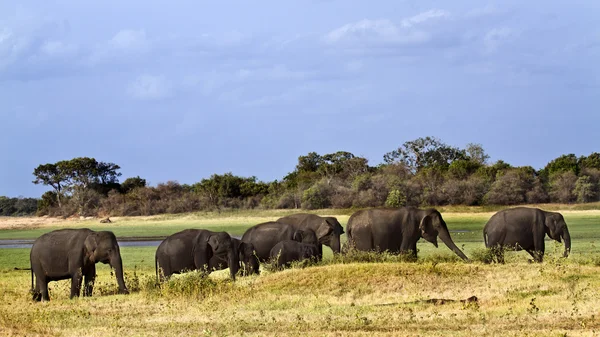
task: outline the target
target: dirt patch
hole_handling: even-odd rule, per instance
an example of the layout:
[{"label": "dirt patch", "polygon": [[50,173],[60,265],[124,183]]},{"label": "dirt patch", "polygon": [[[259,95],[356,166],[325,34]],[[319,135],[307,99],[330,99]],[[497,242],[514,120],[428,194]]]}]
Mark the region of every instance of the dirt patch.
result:
[{"label": "dirt patch", "polygon": [[0,230],[19,229],[34,229],[44,227],[49,227],[54,226],[63,225],[67,223],[74,223],[77,221],[74,219],[67,219],[48,217],[0,217]]}]

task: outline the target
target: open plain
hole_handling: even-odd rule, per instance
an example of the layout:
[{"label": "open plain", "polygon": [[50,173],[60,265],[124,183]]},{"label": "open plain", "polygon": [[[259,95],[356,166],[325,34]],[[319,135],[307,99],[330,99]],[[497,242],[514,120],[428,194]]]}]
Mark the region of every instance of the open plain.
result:
[{"label": "open plain", "polygon": [[[542,264],[529,263],[530,256],[524,252],[509,252],[506,265],[484,264],[485,253],[481,230],[493,212],[479,209],[444,209],[442,214],[456,243],[474,262],[464,263],[442,244],[437,248],[421,239],[418,262],[404,262],[401,257],[384,254],[356,253],[334,257],[329,250],[321,263],[274,272],[263,266],[261,275],[229,281],[226,270],[217,272],[204,279],[194,272],[180,275],[159,287],[155,283],[153,246],[121,247],[129,295],[116,295],[117,284],[108,267],[99,264],[94,297],[68,300],[70,282],[50,282],[50,302],[34,303],[29,292],[31,280],[30,271],[17,269],[29,267],[29,248],[0,249],[0,335],[87,336],[281,336],[294,335],[317,336],[443,336],[592,336],[600,334],[600,210],[562,210],[572,236],[572,254],[566,259],[561,258],[562,244],[546,239],[546,260]],[[98,219],[70,220],[43,218],[0,218],[0,240],[17,239],[33,239],[50,230],[67,227],[86,227],[96,230],[111,229],[119,239],[159,239],[185,228],[202,228],[226,231],[233,235],[241,235],[248,226],[289,214],[293,211],[245,211],[241,212],[203,213],[149,217],[112,218],[112,224],[99,224]],[[336,216],[344,226],[352,211],[324,210],[317,214]]]}]

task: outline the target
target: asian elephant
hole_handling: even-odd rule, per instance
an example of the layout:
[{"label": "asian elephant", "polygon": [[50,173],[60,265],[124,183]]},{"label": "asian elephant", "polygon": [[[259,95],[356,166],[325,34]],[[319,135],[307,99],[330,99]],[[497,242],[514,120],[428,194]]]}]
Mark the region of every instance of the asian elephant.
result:
[{"label": "asian elephant", "polygon": [[537,208],[517,207],[500,211],[494,214],[486,224],[483,230],[484,241],[487,248],[492,248],[496,259],[500,263],[504,263],[503,251],[502,247],[509,247],[518,250],[525,250],[533,257],[536,262],[542,262],[545,250],[545,244],[544,240],[547,233],[550,238],[560,242],[563,238],[565,249],[562,257],[568,257],[571,249],[571,241],[569,232],[565,221],[562,215],[556,212],[548,212]]},{"label": "asian elephant", "polygon": [[300,241],[317,241],[316,235],[313,230],[313,235],[308,234],[308,231],[296,230],[293,225],[272,221],[259,224],[249,228],[242,236],[242,241],[253,245],[256,255],[261,262],[267,261],[270,257],[270,251],[276,244],[282,241],[289,240]]},{"label": "asian elephant", "polygon": [[437,236],[456,254],[465,261],[469,261],[468,257],[455,245],[450,236],[447,226],[440,213],[434,209],[420,209],[413,207],[403,207],[398,209],[387,208],[363,210],[356,212],[349,218],[347,226],[348,245],[352,248],[364,251],[373,250],[379,252],[388,251],[392,253],[412,253],[416,259],[417,252],[416,243],[421,237],[438,247]]},{"label": "asian elephant", "polygon": [[[97,232],[84,227],[83,229],[61,229],[44,234],[34,241],[30,253],[31,275],[31,286],[34,300],[38,301],[42,300],[49,301],[48,285],[49,281],[56,281],[71,278],[71,298],[80,296],[82,281],[84,281],[84,296],[92,296],[96,272],[95,264],[101,262],[114,268],[120,295],[129,293],[124,281],[122,261],[119,246],[113,232],[107,231],[101,231]],[[33,284],[34,274],[36,279],[35,290]]]},{"label": "asian elephant", "polygon": [[336,217],[322,217],[314,214],[304,213],[298,213],[277,219],[277,222],[291,224],[297,230],[305,230],[309,229],[315,232],[319,242],[317,246],[319,250],[318,259],[322,260],[322,245],[325,245],[331,248],[334,253],[340,253],[341,249],[340,235],[344,234],[344,230]]},{"label": "asian elephant", "polygon": [[157,279],[163,281],[169,278],[173,274],[178,274],[185,271],[200,270],[210,273],[209,264],[210,259],[215,255],[226,256],[227,258],[231,278],[235,281],[235,276],[240,267],[238,249],[227,232],[213,232],[208,230],[198,229],[187,229],[171,235],[164,239],[158,247],[155,256],[155,266]]},{"label": "asian elephant", "polygon": [[290,240],[286,240],[276,244],[270,251],[271,260],[276,259],[276,265],[278,269],[288,266],[294,261],[301,261],[307,259],[316,259],[318,256],[318,248],[316,244],[306,243]]},{"label": "asian elephant", "polygon": [[[243,275],[260,274],[259,268],[260,266],[259,261],[254,252],[255,250],[253,245],[242,241],[236,238],[231,238],[237,250],[239,255],[240,266]],[[229,267],[227,254],[223,253],[219,253],[211,257],[209,261],[209,270],[221,270]]]}]

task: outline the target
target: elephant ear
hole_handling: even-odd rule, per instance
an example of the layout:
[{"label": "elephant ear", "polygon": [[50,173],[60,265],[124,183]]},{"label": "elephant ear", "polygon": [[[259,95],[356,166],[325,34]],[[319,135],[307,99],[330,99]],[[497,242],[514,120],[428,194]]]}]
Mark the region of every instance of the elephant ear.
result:
[{"label": "elephant ear", "polygon": [[213,234],[208,237],[206,241],[209,246],[211,247],[213,252],[217,251],[219,247],[219,241],[218,236]]},{"label": "elephant ear", "polygon": [[[315,233],[320,243],[324,243],[322,241],[330,235],[333,230],[333,226],[332,226],[326,221],[324,221],[319,227]],[[326,241],[329,239],[325,240]]]},{"label": "elephant ear", "polygon": [[334,217],[328,217],[326,218],[325,218],[327,223],[334,229],[335,233],[341,235],[345,233],[343,227],[340,225],[338,220]]},{"label": "elephant ear", "polygon": [[300,230],[296,230],[293,235],[293,240],[295,241],[302,242],[304,235],[304,231]]},{"label": "elephant ear", "polygon": [[252,253],[254,249],[252,243],[240,242],[238,249],[239,260],[241,261],[245,261],[246,260],[248,256],[252,255]]},{"label": "elephant ear", "polygon": [[438,232],[434,225],[434,220],[435,214],[428,214],[421,219],[419,226],[421,232],[421,236],[426,240],[432,243],[436,247],[438,247],[437,238]]},{"label": "elephant ear", "polygon": [[557,225],[558,227],[558,218],[557,214],[551,213],[547,213],[545,219],[544,224],[546,228],[546,231],[551,238],[555,238],[556,237],[555,232],[556,234],[558,230]]},{"label": "elephant ear", "polygon": [[95,233],[90,233],[86,238],[84,242],[85,256],[89,257],[88,258],[91,262],[95,262],[95,252],[97,248],[97,234]]}]

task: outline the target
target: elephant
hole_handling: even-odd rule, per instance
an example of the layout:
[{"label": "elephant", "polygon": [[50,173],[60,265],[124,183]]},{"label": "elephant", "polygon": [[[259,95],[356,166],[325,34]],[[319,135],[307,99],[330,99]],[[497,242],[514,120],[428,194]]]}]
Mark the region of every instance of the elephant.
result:
[{"label": "elephant", "polygon": [[318,256],[318,248],[316,244],[312,244],[300,242],[293,240],[285,240],[276,244],[270,251],[270,257],[272,260],[276,260],[276,265],[278,269],[282,269],[283,267],[290,266],[293,261],[301,261],[307,259],[316,259]]},{"label": "elephant", "polygon": [[[62,229],[49,232],[36,239],[32,246],[30,253],[31,279],[31,285],[34,301],[49,301],[48,285],[49,281],[56,281],[71,278],[71,298],[80,296],[82,282],[85,277],[83,296],[92,296],[96,272],[95,264],[99,262],[110,265],[114,269],[119,289],[119,294],[125,294],[129,293],[124,281],[122,260],[118,243],[114,233],[109,231],[95,231],[85,228],[79,229]],[[35,290],[33,284],[34,274],[36,279]]]},{"label": "elephant", "polygon": [[562,257],[568,257],[571,249],[571,241],[569,232],[565,221],[561,213],[545,211],[537,208],[520,207],[516,207],[496,212],[488,221],[484,227],[483,231],[484,241],[487,248],[491,248],[498,263],[504,263],[503,247],[509,247],[518,250],[526,250],[533,258],[537,262],[542,262],[545,250],[545,244],[544,239],[547,234],[550,238],[560,242],[563,238],[565,249]]},{"label": "elephant", "polygon": [[403,207],[401,208],[386,208],[363,210],[356,212],[349,218],[347,226],[348,245],[352,248],[363,251],[373,250],[379,252],[388,251],[392,253],[411,253],[417,258],[417,242],[421,237],[438,247],[437,236],[457,255],[466,262],[470,259],[454,244],[449,233],[447,226],[440,213],[435,209],[421,209],[414,207]]},{"label": "elephant", "polygon": [[268,222],[262,223],[249,228],[242,236],[242,241],[253,245],[255,249],[255,253],[260,262],[266,262],[270,257],[270,251],[279,242],[287,240],[292,240],[301,242],[304,241],[312,243],[318,243],[316,235],[313,230],[296,230],[293,225],[272,221]]},{"label": "elephant", "polygon": [[[229,234],[225,232],[214,232],[202,229],[186,229],[169,236],[163,240],[156,250],[155,259],[155,264],[156,276],[159,281],[165,281],[173,274],[178,274],[185,271],[198,270],[203,270],[206,274],[210,273],[209,264],[210,259],[216,255],[226,255],[231,277],[234,281],[237,273],[240,267],[239,255],[236,247]],[[162,273],[158,272],[162,269]]]},{"label": "elephant", "polygon": [[[242,241],[236,238],[231,238],[238,252],[239,256],[240,266],[242,270],[242,274],[245,275],[260,274],[259,268],[260,266],[259,261],[254,252],[255,250],[253,245]],[[209,261],[209,270],[221,270],[229,267],[227,255],[222,253],[217,255],[212,256]]]},{"label": "elephant", "polygon": [[319,241],[317,245],[319,251],[318,260],[322,260],[322,245],[325,245],[331,248],[334,253],[340,253],[341,247],[340,236],[344,234],[344,230],[336,217],[322,217],[314,214],[304,213],[299,213],[286,216],[278,219],[277,222],[291,224],[297,230],[305,230],[310,229],[315,232]]}]

